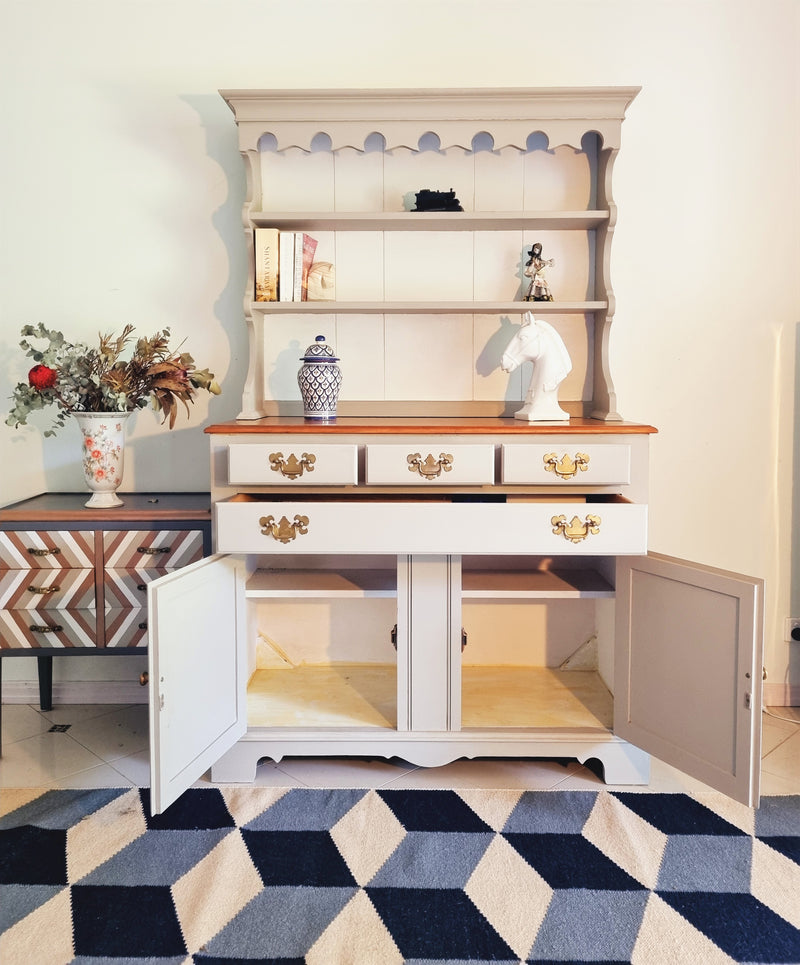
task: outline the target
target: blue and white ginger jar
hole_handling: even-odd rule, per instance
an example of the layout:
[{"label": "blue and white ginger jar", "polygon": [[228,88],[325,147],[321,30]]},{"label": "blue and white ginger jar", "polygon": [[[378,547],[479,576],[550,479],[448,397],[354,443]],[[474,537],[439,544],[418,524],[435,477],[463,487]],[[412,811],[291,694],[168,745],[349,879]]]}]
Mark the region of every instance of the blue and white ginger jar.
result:
[{"label": "blue and white ginger jar", "polygon": [[338,397],[342,376],[340,367],[336,364],[339,360],[325,341],[325,336],[319,335],[307,349],[305,355],[300,359],[304,363],[298,373],[298,383],[303,400],[304,416],[307,420],[324,421],[335,420]]}]

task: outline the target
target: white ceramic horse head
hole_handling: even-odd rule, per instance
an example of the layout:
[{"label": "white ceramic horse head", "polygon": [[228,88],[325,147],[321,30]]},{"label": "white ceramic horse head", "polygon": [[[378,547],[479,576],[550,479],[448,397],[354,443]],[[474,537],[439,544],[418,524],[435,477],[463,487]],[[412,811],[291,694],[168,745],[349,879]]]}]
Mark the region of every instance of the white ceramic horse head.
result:
[{"label": "white ceramic horse head", "polygon": [[530,386],[522,409],[515,413],[515,418],[525,421],[563,421],[569,419],[569,414],[558,405],[558,387],[572,368],[571,360],[565,345],[559,334],[549,323],[533,318],[530,312],[525,312],[520,329],[508,345],[501,358],[501,367],[504,372],[511,373],[524,361],[534,362]]}]

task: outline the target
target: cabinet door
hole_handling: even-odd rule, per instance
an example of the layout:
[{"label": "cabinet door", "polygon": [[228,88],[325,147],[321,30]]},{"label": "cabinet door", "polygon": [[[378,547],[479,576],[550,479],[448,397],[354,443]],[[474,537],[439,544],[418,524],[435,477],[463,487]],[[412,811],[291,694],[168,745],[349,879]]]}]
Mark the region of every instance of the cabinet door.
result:
[{"label": "cabinet door", "polygon": [[151,582],[148,587],[149,635],[151,805],[153,813],[161,813],[246,732],[245,568],[242,559],[214,555]]},{"label": "cabinet door", "polygon": [[617,569],[617,615],[615,671],[615,733],[687,774],[751,807],[758,804],[760,765],[763,622],[763,581],[650,553],[646,557],[619,559]]}]

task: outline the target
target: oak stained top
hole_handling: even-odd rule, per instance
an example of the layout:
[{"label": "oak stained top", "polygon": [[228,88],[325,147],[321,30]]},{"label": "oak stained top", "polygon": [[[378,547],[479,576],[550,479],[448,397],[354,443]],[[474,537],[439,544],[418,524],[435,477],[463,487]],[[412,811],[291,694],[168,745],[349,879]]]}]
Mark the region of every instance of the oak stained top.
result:
[{"label": "oak stained top", "polygon": [[326,422],[307,420],[300,416],[274,416],[253,420],[237,420],[210,425],[204,431],[209,434],[255,435],[325,433],[333,436],[345,434],[384,435],[503,435],[524,437],[540,435],[611,435],[656,433],[657,429],[649,425],[622,421],[605,421],[587,418],[573,417],[567,422],[526,422],[512,418],[484,417],[448,417],[413,418],[403,417],[391,418],[337,417],[336,421]]}]

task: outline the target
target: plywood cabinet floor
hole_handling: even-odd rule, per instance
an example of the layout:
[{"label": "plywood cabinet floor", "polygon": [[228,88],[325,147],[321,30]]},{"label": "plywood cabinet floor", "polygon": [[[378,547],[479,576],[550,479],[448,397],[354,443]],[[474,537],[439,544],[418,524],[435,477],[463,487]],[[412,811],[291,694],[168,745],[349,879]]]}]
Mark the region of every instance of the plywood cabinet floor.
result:
[{"label": "plywood cabinet floor", "polygon": [[[395,667],[390,665],[372,666],[341,664],[256,671],[249,681],[247,696],[248,727],[289,728],[338,727],[395,729],[397,716],[397,676]],[[462,673],[462,728],[613,729],[613,698],[597,674],[589,671],[566,671],[537,667],[464,667]]]}]

